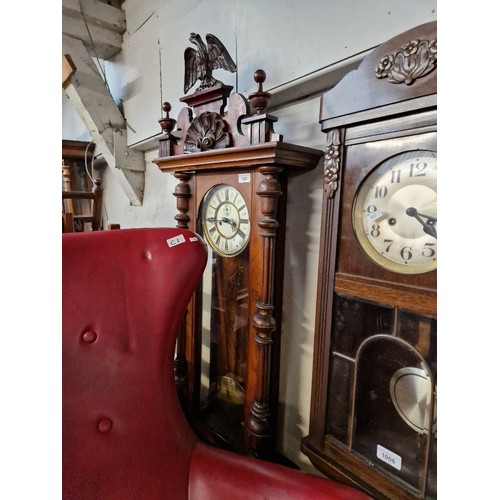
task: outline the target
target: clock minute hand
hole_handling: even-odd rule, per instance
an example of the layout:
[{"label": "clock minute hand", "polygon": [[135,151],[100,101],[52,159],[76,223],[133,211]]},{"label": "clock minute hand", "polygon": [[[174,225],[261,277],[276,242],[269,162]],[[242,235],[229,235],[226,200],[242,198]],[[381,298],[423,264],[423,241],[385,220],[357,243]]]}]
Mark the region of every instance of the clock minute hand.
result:
[{"label": "clock minute hand", "polygon": [[214,217],[208,217],[206,220],[209,222],[214,222],[214,223],[218,222],[222,222],[222,220],[218,219],[217,219]]},{"label": "clock minute hand", "polygon": [[[415,218],[423,227],[423,231],[427,234],[437,239],[437,231],[433,224],[437,221],[437,219],[420,214],[417,211],[414,207],[409,207],[406,211],[407,215]],[[421,215],[428,219],[425,221],[419,216]]]},{"label": "clock minute hand", "polygon": [[437,240],[437,231],[435,227],[435,225],[437,222],[437,218],[433,217],[420,213],[416,212],[416,215],[424,218],[427,219],[424,226],[423,227],[424,232],[436,238]]},{"label": "clock minute hand", "polygon": [[428,223],[425,223],[423,227],[423,231],[427,234],[437,239],[437,232],[436,228]]}]

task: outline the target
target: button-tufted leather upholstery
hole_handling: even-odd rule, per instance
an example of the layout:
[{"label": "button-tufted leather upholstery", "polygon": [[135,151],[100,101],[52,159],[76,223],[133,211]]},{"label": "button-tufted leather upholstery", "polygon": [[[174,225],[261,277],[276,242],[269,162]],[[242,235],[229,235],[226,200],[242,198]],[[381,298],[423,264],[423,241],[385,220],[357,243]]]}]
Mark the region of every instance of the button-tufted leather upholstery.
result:
[{"label": "button-tufted leather upholstery", "polygon": [[339,499],[352,500],[369,498],[346,486],[270,463],[216,449],[199,442],[186,421],[178,402],[173,375],[175,338],[185,309],[200,279],[206,264],[207,255],[204,243],[192,232],[175,228],[152,228],[63,234],[63,322],[62,397],[63,499],[99,500],[224,499]]}]

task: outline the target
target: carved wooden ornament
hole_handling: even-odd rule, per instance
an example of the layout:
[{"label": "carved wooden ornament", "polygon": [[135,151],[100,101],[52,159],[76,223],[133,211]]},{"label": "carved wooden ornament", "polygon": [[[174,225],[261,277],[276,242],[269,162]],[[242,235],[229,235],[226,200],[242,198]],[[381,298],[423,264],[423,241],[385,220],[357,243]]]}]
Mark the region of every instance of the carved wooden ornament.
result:
[{"label": "carved wooden ornament", "polygon": [[437,40],[422,40],[416,39],[409,42],[401,49],[391,54],[384,56],[379,62],[375,72],[377,78],[386,78],[391,83],[397,84],[404,83],[409,86],[417,79],[426,75],[436,68],[437,62]]}]

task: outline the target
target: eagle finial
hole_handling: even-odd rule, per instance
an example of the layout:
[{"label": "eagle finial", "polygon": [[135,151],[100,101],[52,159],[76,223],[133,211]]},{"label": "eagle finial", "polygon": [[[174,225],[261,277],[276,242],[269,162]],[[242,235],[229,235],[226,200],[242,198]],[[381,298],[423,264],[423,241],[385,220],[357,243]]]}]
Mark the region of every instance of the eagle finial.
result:
[{"label": "eagle finial", "polygon": [[189,41],[197,46],[197,50],[190,47],[186,48],[184,55],[185,64],[184,85],[184,93],[187,93],[199,78],[201,83],[196,91],[216,85],[219,81],[212,77],[212,71],[216,69],[221,68],[231,72],[235,72],[237,67],[227,50],[217,37],[211,34],[206,35],[207,44],[204,43],[200,35],[196,33],[190,33]]}]

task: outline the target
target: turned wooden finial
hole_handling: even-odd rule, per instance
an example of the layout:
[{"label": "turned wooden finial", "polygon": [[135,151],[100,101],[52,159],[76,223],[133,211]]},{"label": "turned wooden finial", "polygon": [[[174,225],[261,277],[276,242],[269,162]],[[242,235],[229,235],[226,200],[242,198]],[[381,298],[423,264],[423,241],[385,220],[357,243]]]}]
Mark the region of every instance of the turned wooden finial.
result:
[{"label": "turned wooden finial", "polygon": [[170,134],[174,128],[176,124],[176,120],[169,117],[169,113],[172,109],[169,102],[163,102],[162,106],[162,110],[165,112],[166,116],[160,119],[159,122],[163,132],[168,136],[170,136]]},{"label": "turned wooden finial", "polygon": [[159,145],[159,153],[160,157],[171,156],[173,152],[173,148],[177,143],[177,139],[172,132],[176,125],[176,120],[169,117],[169,113],[172,109],[169,102],[162,102],[162,109],[166,116],[161,118],[158,120],[164,134],[158,139]]},{"label": "turned wooden finial", "polygon": [[266,72],[262,69],[257,69],[254,74],[254,80],[258,85],[258,90],[250,95],[249,97],[251,104],[256,111],[256,114],[263,114],[267,108],[270,102],[271,94],[263,91],[263,83],[266,79]]},{"label": "turned wooden finial", "polygon": [[254,72],[254,79],[258,86],[257,91],[249,95],[249,100],[252,107],[255,111],[253,115],[243,119],[242,123],[249,126],[249,136],[251,145],[274,141],[281,141],[283,137],[279,134],[275,134],[273,130],[273,123],[277,121],[277,117],[271,115],[266,113],[271,97],[271,93],[263,91],[263,83],[266,79],[266,74],[264,70],[259,69]]}]

